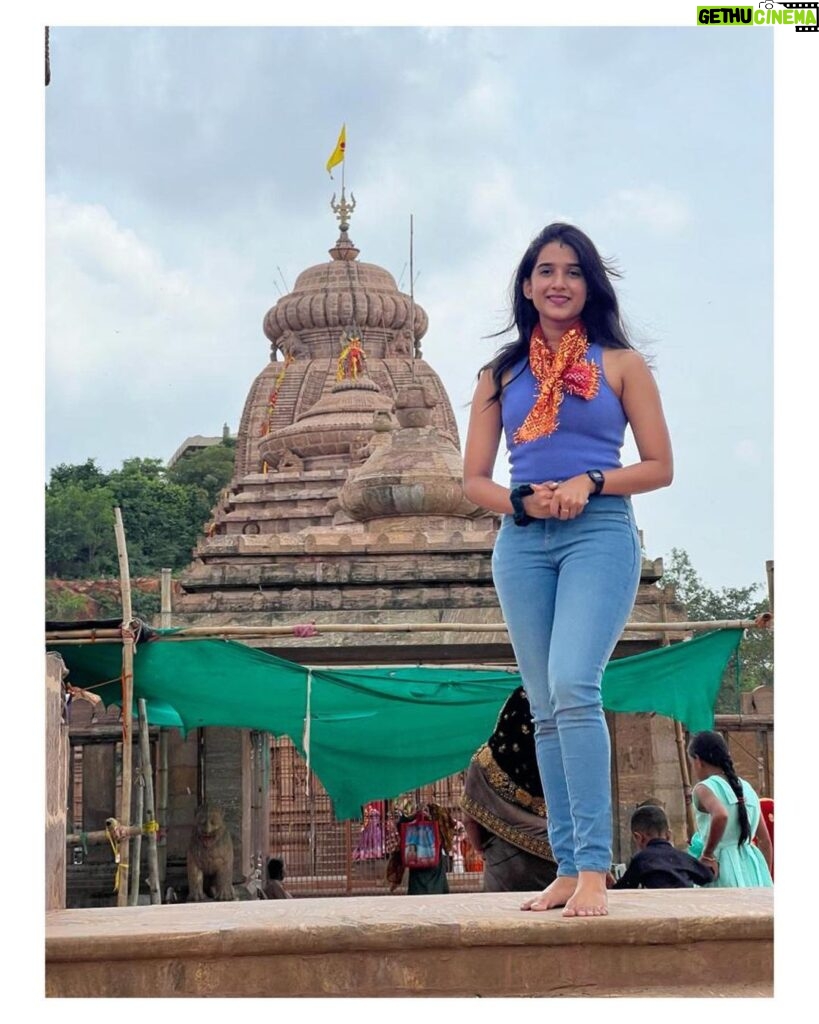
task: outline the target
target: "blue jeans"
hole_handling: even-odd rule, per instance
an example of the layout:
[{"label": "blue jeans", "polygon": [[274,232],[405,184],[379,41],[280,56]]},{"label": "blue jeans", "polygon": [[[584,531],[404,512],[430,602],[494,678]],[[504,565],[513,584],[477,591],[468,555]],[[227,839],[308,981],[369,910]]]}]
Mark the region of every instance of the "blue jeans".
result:
[{"label": "blue jeans", "polygon": [[583,512],[574,520],[538,519],[521,528],[505,515],[495,544],[492,561],[494,583],[534,719],[537,759],[547,806],[548,834],[560,875],[576,876],[579,871],[607,871],[611,865],[612,822],[610,772],[610,740],[602,707],[601,684],[603,671],[633,607],[640,576],[641,552],[630,499],[616,495],[593,496]]}]

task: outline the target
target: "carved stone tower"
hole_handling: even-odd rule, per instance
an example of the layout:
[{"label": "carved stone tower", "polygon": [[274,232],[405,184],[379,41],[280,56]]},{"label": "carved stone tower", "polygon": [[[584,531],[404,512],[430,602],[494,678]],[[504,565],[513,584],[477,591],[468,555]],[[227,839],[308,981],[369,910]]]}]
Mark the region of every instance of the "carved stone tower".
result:
[{"label": "carved stone tower", "polygon": [[[184,593],[174,604],[174,623],[258,625],[321,623],[499,622],[501,618],[491,581],[490,556],[498,518],[474,507],[463,495],[458,430],[447,394],[436,372],[421,358],[421,341],[429,326],[426,311],[398,288],[392,275],[379,266],[361,262],[347,232],[353,205],[332,203],[342,229],[328,261],[303,270],[292,289],[264,316],[263,329],[271,344],[270,360],[251,386],[239,427],[234,479],[221,496],[182,582]],[[368,634],[366,646],[417,644],[426,648],[476,640],[505,642],[505,634],[409,634]],[[277,648],[305,645],[303,638],[276,638]],[[344,645],[341,635],[324,635],[320,646]]]}]

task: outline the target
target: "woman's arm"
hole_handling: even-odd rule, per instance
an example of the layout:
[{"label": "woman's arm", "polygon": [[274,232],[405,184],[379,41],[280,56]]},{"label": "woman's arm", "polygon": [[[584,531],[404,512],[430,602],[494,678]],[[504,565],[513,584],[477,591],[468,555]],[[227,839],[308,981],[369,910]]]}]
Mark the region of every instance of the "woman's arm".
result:
[{"label": "woman's arm", "polygon": [[756,842],[762,854],[771,873],[773,869],[773,847],[764,817],[761,814],[755,835]]},{"label": "woman's arm", "polygon": [[[463,489],[466,497],[483,508],[500,513],[511,514],[513,510],[509,496],[510,489],[494,482],[492,474],[499,447],[502,427],[500,402],[491,400],[496,388],[490,370],[484,370],[480,377],[473,398],[464,453]],[[523,504],[527,514],[535,518],[546,518],[549,514],[551,484],[533,485],[536,493],[523,499]]]},{"label": "woman's arm", "polygon": [[[618,393],[637,446],[640,461],[629,466],[604,471],[605,482],[601,494],[628,495],[652,491],[669,485],[673,478],[673,459],[670,439],[658,389],[654,377],[642,356],[634,350],[619,350],[605,354],[611,357],[606,375],[616,393]],[[578,499],[585,500],[594,488],[588,476],[584,474],[563,482],[554,490],[551,511],[555,516],[559,506],[576,506]]]},{"label": "woman's arm", "polygon": [[710,825],[707,834],[704,839],[704,846],[699,860],[714,862],[714,851],[724,834],[728,820],[728,815],[726,807],[710,788],[699,782],[693,789],[693,795],[698,807],[710,815]]}]

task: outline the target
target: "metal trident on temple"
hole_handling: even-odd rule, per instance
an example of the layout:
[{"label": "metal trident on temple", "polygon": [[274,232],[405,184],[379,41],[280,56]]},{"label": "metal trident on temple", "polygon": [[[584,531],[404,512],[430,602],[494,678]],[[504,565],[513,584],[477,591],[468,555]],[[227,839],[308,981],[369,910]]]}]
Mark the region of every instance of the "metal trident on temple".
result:
[{"label": "metal trident on temple", "polygon": [[351,191],[351,204],[346,201],[344,186],[342,184],[341,197],[338,203],[335,202],[336,197],[334,192],[331,200],[330,205],[338,220],[340,229],[344,236],[349,228],[349,218],[355,208],[356,203],[354,195]]}]

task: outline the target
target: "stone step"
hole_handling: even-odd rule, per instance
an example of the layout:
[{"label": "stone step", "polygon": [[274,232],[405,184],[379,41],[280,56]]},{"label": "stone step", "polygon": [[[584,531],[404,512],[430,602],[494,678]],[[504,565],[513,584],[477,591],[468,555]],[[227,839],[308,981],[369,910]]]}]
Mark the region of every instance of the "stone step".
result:
[{"label": "stone step", "polygon": [[720,890],[652,890],[610,893],[610,915],[592,919],[563,918],[559,910],[544,913],[520,912],[521,893],[302,899],[55,911],[46,915],[46,994],[51,997],[246,996],[256,997],[549,996],[741,996],[770,997],[773,993],[773,889]]}]

